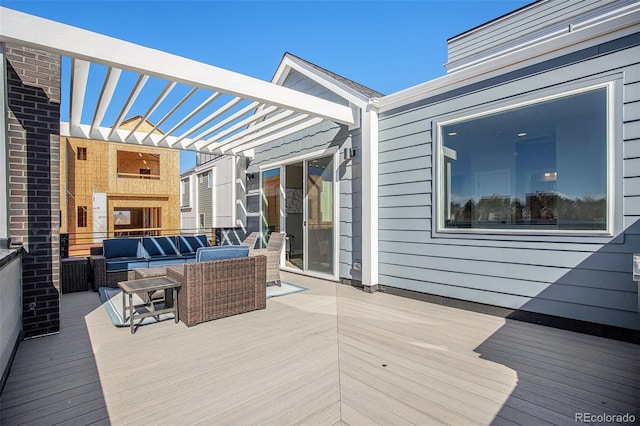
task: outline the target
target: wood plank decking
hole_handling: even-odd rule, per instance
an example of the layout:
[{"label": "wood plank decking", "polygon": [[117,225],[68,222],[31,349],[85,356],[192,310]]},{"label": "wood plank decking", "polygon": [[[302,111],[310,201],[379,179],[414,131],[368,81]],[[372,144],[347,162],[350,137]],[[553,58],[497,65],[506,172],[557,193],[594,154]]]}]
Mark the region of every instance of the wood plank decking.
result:
[{"label": "wood plank decking", "polygon": [[368,294],[347,286],[286,273],[283,279],[305,286],[310,290],[268,300],[267,309],[189,327],[171,321],[140,327],[134,336],[125,328],[113,328],[95,292],[63,294],[61,334],[22,342],[0,401],[0,424],[5,425],[101,424],[172,425],[194,424],[349,425],[455,424],[575,424],[575,413],[610,414],[632,414],[640,420],[640,346],[475,313],[380,293]]}]

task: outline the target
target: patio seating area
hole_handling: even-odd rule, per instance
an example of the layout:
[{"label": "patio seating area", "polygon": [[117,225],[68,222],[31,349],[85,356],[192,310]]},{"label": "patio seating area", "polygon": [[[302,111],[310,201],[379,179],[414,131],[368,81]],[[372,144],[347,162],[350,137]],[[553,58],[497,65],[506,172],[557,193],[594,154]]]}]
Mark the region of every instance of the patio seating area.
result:
[{"label": "patio seating area", "polygon": [[267,300],[267,308],[189,327],[169,321],[141,327],[134,336],[125,328],[113,327],[94,292],[62,294],[62,330],[59,334],[21,342],[0,402],[0,421],[3,425],[72,423],[77,424],[308,424],[319,425],[346,424],[575,424],[576,413],[640,416],[640,346],[442,306],[381,293],[367,294],[353,287],[282,272],[283,281],[299,284],[310,290]]}]

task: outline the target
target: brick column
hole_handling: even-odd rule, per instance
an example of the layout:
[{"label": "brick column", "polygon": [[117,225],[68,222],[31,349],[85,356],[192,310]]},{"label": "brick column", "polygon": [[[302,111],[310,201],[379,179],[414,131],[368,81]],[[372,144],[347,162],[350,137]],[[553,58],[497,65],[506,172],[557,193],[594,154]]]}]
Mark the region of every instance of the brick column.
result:
[{"label": "brick column", "polygon": [[59,287],[59,180],[60,166],[59,143],[61,60],[60,56],[28,48],[7,44],[5,52],[7,79],[7,105],[9,193],[9,233],[12,245],[21,242],[25,251],[23,258],[23,327],[26,338],[60,331],[59,304],[60,300]]}]

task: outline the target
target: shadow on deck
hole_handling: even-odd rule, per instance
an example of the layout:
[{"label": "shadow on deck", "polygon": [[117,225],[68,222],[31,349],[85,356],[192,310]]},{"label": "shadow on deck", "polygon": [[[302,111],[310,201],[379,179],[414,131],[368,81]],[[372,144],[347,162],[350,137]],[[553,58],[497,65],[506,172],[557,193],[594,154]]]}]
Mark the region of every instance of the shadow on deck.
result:
[{"label": "shadow on deck", "polygon": [[138,424],[385,424],[575,424],[575,413],[630,414],[639,419],[640,346],[481,314],[380,293],[368,294],[347,286],[286,273],[282,277],[310,290],[268,300],[267,309],[189,327],[169,321],[142,327],[132,336],[127,328],[113,328],[95,292],[64,294],[62,301],[62,333],[22,342],[0,402],[2,425],[71,423]]}]

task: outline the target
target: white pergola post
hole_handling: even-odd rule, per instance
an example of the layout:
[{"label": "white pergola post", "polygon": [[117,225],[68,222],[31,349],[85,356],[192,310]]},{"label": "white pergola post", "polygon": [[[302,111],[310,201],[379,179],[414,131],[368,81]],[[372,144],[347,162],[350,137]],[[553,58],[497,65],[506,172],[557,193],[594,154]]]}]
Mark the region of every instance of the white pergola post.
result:
[{"label": "white pergola post", "polygon": [[374,107],[378,99],[372,99],[362,115],[362,212],[362,283],[367,291],[377,291],[378,279],[378,141],[379,137],[378,130],[378,114]]}]

